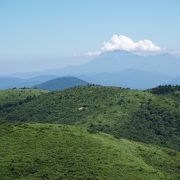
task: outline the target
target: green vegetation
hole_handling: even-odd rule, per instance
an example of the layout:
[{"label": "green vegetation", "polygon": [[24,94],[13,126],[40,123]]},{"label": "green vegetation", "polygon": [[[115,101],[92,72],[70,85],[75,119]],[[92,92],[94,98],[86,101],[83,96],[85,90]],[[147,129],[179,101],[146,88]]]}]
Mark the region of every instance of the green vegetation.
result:
[{"label": "green vegetation", "polygon": [[150,92],[154,93],[155,94],[172,94],[173,93],[174,94],[180,91],[180,85],[173,86],[171,85],[165,85],[163,86],[159,86],[150,90]]},{"label": "green vegetation", "polygon": [[0,105],[9,104],[17,104],[17,103],[22,101],[22,102],[27,99],[31,99],[36,97],[40,95],[48,92],[49,91],[41,90],[25,88],[19,89],[13,88],[15,89],[1,90],[0,91]]},{"label": "green vegetation", "polygon": [[94,132],[101,131],[113,135],[118,138],[122,137],[142,142],[156,144],[172,148],[178,150],[180,149],[180,106],[176,99],[170,96],[154,95],[147,91],[143,92],[143,91],[132,90],[117,88],[93,86],[89,86],[85,87],[79,87],[59,92],[55,92],[44,94],[30,101],[19,104],[10,108],[1,110],[1,118],[13,122],[39,122],[56,123],[76,125],[87,127],[90,132]]},{"label": "green vegetation", "polygon": [[0,91],[0,179],[6,180],[23,179],[83,179],[108,179],[139,180],[180,179],[180,91],[177,87],[171,86],[166,87],[162,86],[154,89],[143,91],[124,89],[120,88],[93,86],[78,87],[62,91],[52,92],[34,89],[15,89]]},{"label": "green vegetation", "polygon": [[15,89],[1,90],[0,91],[0,111],[11,109],[13,107],[29,101],[34,99],[40,95],[49,92],[44,90],[40,90],[25,88],[19,89],[13,88]]},{"label": "green vegetation", "polygon": [[86,129],[74,126],[46,124],[23,124],[19,125],[15,124],[0,123],[0,148],[0,175],[1,179],[70,179],[68,180],[75,179],[118,179],[136,180],[169,179],[180,179],[180,153],[173,150],[131,141],[124,139],[117,139],[103,133],[94,134],[88,133]]}]

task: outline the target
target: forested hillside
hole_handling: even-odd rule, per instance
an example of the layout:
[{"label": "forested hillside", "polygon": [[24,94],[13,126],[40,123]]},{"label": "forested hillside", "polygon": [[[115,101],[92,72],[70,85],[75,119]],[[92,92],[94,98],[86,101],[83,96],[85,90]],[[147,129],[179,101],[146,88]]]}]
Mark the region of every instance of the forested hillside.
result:
[{"label": "forested hillside", "polygon": [[18,103],[11,107],[1,109],[0,115],[1,119],[12,122],[20,122],[22,123],[27,122],[56,123],[76,125],[86,127],[91,132],[95,133],[99,131],[113,135],[118,138],[122,137],[146,143],[155,144],[179,150],[180,148],[180,110],[179,97],[174,99],[174,96],[160,95],[154,94],[149,91],[141,91],[109,87],[89,86],[87,87],[79,87],[57,92],[45,93],[38,97],[20,104]]}]

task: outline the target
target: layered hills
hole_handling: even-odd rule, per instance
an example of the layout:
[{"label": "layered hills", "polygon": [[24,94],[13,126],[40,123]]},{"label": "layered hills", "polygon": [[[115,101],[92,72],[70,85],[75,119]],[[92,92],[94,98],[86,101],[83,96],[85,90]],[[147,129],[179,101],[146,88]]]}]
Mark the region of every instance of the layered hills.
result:
[{"label": "layered hills", "polygon": [[[20,123],[29,122],[56,123],[76,125],[82,126],[87,128],[92,132],[102,132],[114,135],[116,137],[122,137],[147,143],[151,143],[172,148],[179,150],[180,134],[179,128],[180,126],[180,92],[178,88],[173,91],[169,94],[157,94],[158,90],[154,90],[141,91],[110,87],[92,86],[87,86],[83,87],[79,87],[66,90],[42,94],[42,95],[28,101],[11,105],[1,105],[0,118],[12,122],[22,122]],[[160,87],[162,90],[164,87]],[[171,89],[174,87],[168,87]]]},{"label": "layered hills", "polygon": [[180,179],[180,145],[180,86],[162,86],[144,91],[112,87],[105,87],[90,85],[85,86],[72,88],[61,91],[57,91],[49,92],[45,90],[33,89],[13,89],[0,91],[0,177],[3,179],[105,179],[145,179],[149,180],[154,179]]},{"label": "layered hills", "polygon": [[[61,78],[60,85],[55,85],[60,87],[66,86],[67,83],[76,83],[77,81],[72,82],[71,78],[70,80],[62,85],[64,77],[67,81],[67,76],[70,76],[72,78],[77,78],[81,81],[85,81],[89,83],[102,85],[105,86],[114,86],[127,88],[138,89],[146,89],[156,87],[156,86],[169,84],[174,85],[179,85],[180,70],[180,58],[174,56],[170,54],[165,53],[146,55],[135,54],[127,51],[114,51],[110,52],[103,53],[93,58],[86,63],[80,65],[72,66],[68,66],[63,68],[49,69],[40,72],[24,73],[17,73],[7,77],[0,77],[0,89],[4,89],[16,87],[18,88],[27,87],[33,87],[37,85],[47,86],[47,82],[48,84],[50,79],[52,82],[58,80],[54,78]],[[58,89],[55,87],[56,91]],[[88,57],[84,57],[85,59]]]}]

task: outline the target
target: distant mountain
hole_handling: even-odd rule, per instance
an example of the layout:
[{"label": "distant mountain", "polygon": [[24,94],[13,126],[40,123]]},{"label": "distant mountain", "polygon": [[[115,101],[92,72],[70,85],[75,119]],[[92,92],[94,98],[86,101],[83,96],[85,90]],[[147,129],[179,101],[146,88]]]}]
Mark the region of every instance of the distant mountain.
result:
[{"label": "distant mountain", "polygon": [[16,87],[17,88],[27,87],[31,87],[37,84],[42,83],[51,79],[53,79],[57,76],[51,75],[40,75],[42,76],[38,76],[28,79],[24,79],[13,77],[6,77],[4,76],[0,77],[0,89],[7,89]]},{"label": "distant mountain", "polygon": [[113,52],[108,52],[96,57],[95,59],[88,63],[79,67],[77,67],[72,71],[72,69],[70,70],[74,73],[82,73],[84,74],[91,73],[118,72],[131,69],[141,71],[149,71],[158,72],[166,75],[169,76],[175,77],[180,76],[180,70],[179,72],[180,66],[180,58],[178,58],[169,54],[163,54],[144,56],[137,55],[124,51],[115,51]]},{"label": "distant mountain", "polygon": [[180,58],[174,56],[166,53],[162,54],[150,55],[144,56],[135,54],[125,51],[112,51],[114,52],[110,52],[104,53],[94,58],[94,59],[87,63],[82,65],[76,66],[70,66],[57,70],[56,68],[54,71],[51,69],[40,73],[44,74],[51,74],[61,76],[65,76],[70,75],[74,76],[81,75],[93,75],[101,73],[111,73],[118,72],[131,69],[141,71],[149,71],[158,72],[164,74],[168,76],[176,77],[180,76]]},{"label": "distant mountain", "polygon": [[62,77],[50,80],[40,84],[33,86],[36,88],[40,89],[44,89],[52,91],[58,90],[62,90],[78,86],[83,86],[88,85],[88,83],[82,80],[75,77],[74,77],[68,76],[70,77]]},{"label": "distant mountain", "polygon": [[4,77],[0,77],[0,89],[6,89],[15,87],[19,87],[19,83],[20,84],[24,82],[23,79],[12,77],[6,77],[2,76]]},{"label": "distant mountain", "polygon": [[48,69],[44,71],[31,73],[18,74],[16,73],[17,78],[18,77],[30,77],[40,75],[52,75],[60,77],[65,76],[89,75],[93,75],[101,73],[111,73],[118,72],[130,69],[132,69],[140,71],[149,71],[158,72],[175,78],[180,76],[180,58],[177,57],[167,53],[156,54],[152,55],[146,55],[146,56],[134,54],[127,51],[114,51],[112,52],[108,52],[100,54],[102,55],[97,56],[89,62],[82,65],[72,66],[68,66],[64,68],[58,69]]},{"label": "distant mountain", "polygon": [[114,86],[127,88],[138,89],[146,89],[155,87],[161,84],[166,84],[166,82],[171,80],[171,77],[161,73],[149,71],[141,71],[130,69],[129,70],[125,70],[120,72],[110,73],[100,73],[93,76],[78,76],[80,77],[84,80],[85,80],[91,83],[96,84],[108,86]]},{"label": "distant mountain", "polygon": [[[119,86],[136,89],[141,89],[152,88],[159,85],[168,84],[179,84],[179,80],[175,78],[180,77],[180,58],[174,56],[166,53],[162,54],[150,55],[144,56],[135,54],[125,51],[114,51],[101,54],[89,62],[82,65],[74,66],[70,66],[60,69],[50,69],[45,71],[39,72],[34,73],[40,77],[52,77],[50,78],[45,78],[40,80],[36,78],[32,78],[25,82],[18,79],[11,82],[8,86],[4,85],[2,86],[11,87],[15,86],[20,87],[26,86],[27,87],[31,87],[37,84],[40,84],[48,80],[54,79],[55,77],[74,76],[84,80],[92,83],[110,86]],[[28,74],[21,74],[16,76],[25,78],[30,77],[33,73]],[[3,83],[0,82],[0,84],[5,84]]]}]

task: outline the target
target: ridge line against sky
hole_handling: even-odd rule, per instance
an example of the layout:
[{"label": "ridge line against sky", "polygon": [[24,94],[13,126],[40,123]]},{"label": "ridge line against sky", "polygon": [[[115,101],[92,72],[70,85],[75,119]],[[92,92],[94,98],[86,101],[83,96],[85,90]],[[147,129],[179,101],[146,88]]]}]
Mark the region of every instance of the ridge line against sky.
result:
[{"label": "ridge line against sky", "polygon": [[76,54],[81,55],[89,52],[89,55],[97,54],[104,51],[114,50],[118,49],[123,50],[134,51],[138,50],[145,51],[161,51],[165,49],[168,52],[173,52],[180,55],[180,23],[179,19],[180,15],[180,0],[153,0],[149,1],[139,0],[134,1],[130,0],[113,0],[109,1],[99,0],[91,0],[87,1],[81,0],[55,0],[51,1],[47,0],[0,0],[0,71],[8,71],[9,64],[17,66],[18,62],[21,69],[26,68],[26,62],[31,62],[32,66],[28,68],[40,67],[40,63],[49,61],[53,62],[53,59],[59,59],[60,67],[67,64],[68,60],[62,57],[70,57]]}]

